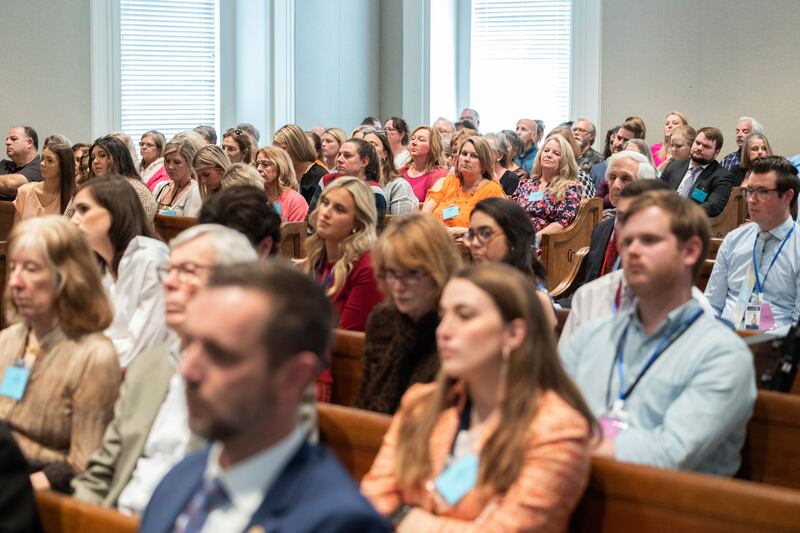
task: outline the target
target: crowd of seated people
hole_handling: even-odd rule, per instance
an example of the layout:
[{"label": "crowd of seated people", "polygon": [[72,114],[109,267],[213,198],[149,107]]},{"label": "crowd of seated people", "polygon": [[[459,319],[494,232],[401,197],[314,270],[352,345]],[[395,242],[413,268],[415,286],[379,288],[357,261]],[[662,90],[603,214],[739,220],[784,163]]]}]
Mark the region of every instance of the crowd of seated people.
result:
[{"label": "crowd of seated people", "polygon": [[[481,135],[479,112],[468,107],[454,123],[444,117],[412,128],[402,117],[368,118],[349,137],[340,127],[284,125],[260,146],[258,129],[243,123],[224,131],[219,144],[214,128],[202,126],[167,139],[155,128],[141,135],[138,149],[122,131],[74,145],[61,135],[50,135],[39,152],[38,134],[29,125],[10,128],[0,169],[0,193],[15,212],[7,239],[6,324],[0,337],[0,463],[9,480],[0,489],[19,502],[8,515],[37,531],[29,490],[52,489],[138,517],[143,531],[218,531],[280,526],[292,531],[564,531],[587,485],[591,456],[722,476],[736,475],[757,390],[752,354],[734,330],[781,333],[800,320],[800,248],[797,221],[798,168],[774,152],[761,124],[747,116],[736,122],[737,150],[722,158],[723,131],[711,126],[694,128],[683,112],[667,112],[659,143],[648,145],[644,120],[630,115],[608,132],[606,151],[595,151],[596,126],[586,117],[545,130],[543,122],[521,117],[514,129]],[[334,399],[333,329],[353,331],[363,342],[354,407],[393,416],[373,465],[357,486],[318,441],[316,402]],[[582,201],[601,197],[606,217],[592,229],[584,267],[567,297],[554,301],[546,287],[568,273],[544,271],[540,235],[562,232],[576,222]],[[710,255],[710,219],[724,211],[733,187],[742,187],[749,219],[723,236],[704,293],[696,285]],[[302,254],[289,261],[278,257],[284,224],[304,225]],[[157,230],[165,217],[189,217],[197,224],[165,243]]]}]

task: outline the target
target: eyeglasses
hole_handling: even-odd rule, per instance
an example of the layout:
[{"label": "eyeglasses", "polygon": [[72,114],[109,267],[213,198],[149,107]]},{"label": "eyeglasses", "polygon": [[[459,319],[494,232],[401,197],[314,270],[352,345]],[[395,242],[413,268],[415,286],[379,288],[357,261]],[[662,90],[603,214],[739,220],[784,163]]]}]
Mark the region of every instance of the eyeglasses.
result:
[{"label": "eyeglasses", "polygon": [[476,244],[481,245],[486,245],[495,237],[502,234],[501,232],[496,232],[491,228],[487,226],[481,226],[477,228],[469,228],[465,234],[464,239],[467,243],[471,243],[473,241],[477,241]]},{"label": "eyeglasses", "polygon": [[770,188],[772,189],[764,188],[744,188],[743,191],[745,197],[752,197],[755,199],[763,199],[771,192],[779,192],[777,188]]},{"label": "eyeglasses", "polygon": [[157,270],[160,282],[164,283],[172,271],[177,271],[177,280],[181,283],[187,283],[192,281],[196,281],[199,277],[199,272],[203,270],[208,270],[214,268],[214,265],[203,265],[190,262],[180,264],[163,266],[157,267]]},{"label": "eyeglasses", "polygon": [[149,147],[153,148],[157,146],[157,145],[153,143],[141,142],[139,144],[140,148]]},{"label": "eyeglasses", "polygon": [[255,162],[255,167],[258,168],[268,168],[274,166],[274,162],[273,162],[269,160],[258,160],[256,161]]},{"label": "eyeglasses", "polygon": [[410,288],[417,285],[428,276],[427,272],[419,270],[396,271],[389,269],[383,269],[378,272],[376,277],[381,281],[389,283],[393,280],[398,282]]}]

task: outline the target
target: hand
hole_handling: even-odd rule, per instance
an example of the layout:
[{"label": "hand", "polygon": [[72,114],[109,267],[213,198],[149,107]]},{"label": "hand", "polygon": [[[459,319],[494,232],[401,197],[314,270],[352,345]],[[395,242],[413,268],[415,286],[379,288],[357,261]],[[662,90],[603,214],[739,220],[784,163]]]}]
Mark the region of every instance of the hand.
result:
[{"label": "hand", "polygon": [[50,490],[51,486],[46,476],[41,470],[30,475],[30,480],[31,484],[35,490]]},{"label": "hand", "polygon": [[447,227],[446,229],[453,239],[455,243],[462,244],[464,235],[467,233],[468,229],[469,228],[459,227]]}]

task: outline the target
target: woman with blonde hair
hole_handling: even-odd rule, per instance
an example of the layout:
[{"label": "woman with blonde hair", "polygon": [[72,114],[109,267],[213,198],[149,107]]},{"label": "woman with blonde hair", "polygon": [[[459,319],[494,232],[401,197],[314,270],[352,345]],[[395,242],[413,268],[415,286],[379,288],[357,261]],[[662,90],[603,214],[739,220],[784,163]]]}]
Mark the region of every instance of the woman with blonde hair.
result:
[{"label": "woman with blonde hair", "polygon": [[[77,228],[60,216],[44,216],[26,220],[14,226],[9,237],[8,277],[5,295],[7,313],[14,323],[0,332],[0,379],[25,376],[26,385],[18,390],[5,390],[0,396],[0,419],[6,422],[31,466],[33,486],[68,492],[70,479],[84,469],[90,456],[100,444],[106,425],[112,418],[114,404],[122,378],[117,353],[111,341],[103,335],[103,330],[111,324],[113,315],[112,307],[102,287],[100,271],[91,249]],[[137,204],[135,194],[131,190],[130,199]]]},{"label": "woman with blonde hair", "polygon": [[665,116],[664,131],[664,139],[662,143],[658,143],[649,147],[654,161],[654,166],[659,167],[666,161],[670,159],[669,143],[671,135],[675,128],[688,125],[688,120],[684,114],[678,111],[671,111]]},{"label": "woman with blonde hair", "polygon": [[255,138],[245,130],[240,128],[229,128],[223,135],[222,148],[228,156],[232,163],[236,163],[241,162],[247,164],[252,164],[255,158],[255,154],[257,147]]},{"label": "woman with blonde hair", "polygon": [[207,145],[198,134],[193,134],[198,138],[190,137],[174,137],[165,147],[163,153],[167,173],[170,179],[157,184],[154,193],[160,214],[190,217],[196,217],[202,206],[202,200],[196,180],[195,170],[192,163],[197,151]]},{"label": "woman with blonde hair", "polygon": [[286,124],[273,134],[273,145],[286,150],[292,162],[299,186],[299,191],[307,203],[311,204],[317,186],[322,177],[328,173],[325,167],[316,162],[316,154],[307,139],[302,129],[294,124]]},{"label": "woman with blonde hair", "polygon": [[[577,163],[577,157],[581,152],[580,144],[572,132],[571,129],[563,126],[558,126],[550,131],[545,139],[545,143],[554,135],[558,135],[564,138],[569,144],[573,152],[576,156],[576,165]],[[594,183],[594,179],[578,165],[577,174],[578,178],[578,182],[581,186],[582,198],[594,198],[596,191],[596,187]]]},{"label": "woman with blonde hair", "polygon": [[192,163],[197,177],[198,185],[201,197],[204,202],[212,195],[221,189],[221,177],[230,166],[231,162],[224,150],[218,146],[214,145],[206,145],[197,151]]},{"label": "woman with blonde hair", "polygon": [[494,165],[491,148],[484,138],[477,136],[472,136],[463,141],[460,146],[455,173],[442,178],[428,191],[422,211],[431,213],[443,222],[453,236],[458,240],[467,230],[471,212],[478,202],[489,197],[506,197],[500,185],[494,181]]},{"label": "woman with blonde hair", "polygon": [[556,135],[549,138],[536,155],[530,178],[521,180],[513,198],[528,214],[538,234],[554,233],[561,231],[575,219],[581,199],[581,187],[578,181],[578,166],[570,143],[562,135]]},{"label": "woman with blonde hair", "polygon": [[445,285],[439,304],[440,320],[435,335],[442,368],[435,383],[413,385],[404,396],[371,469],[362,480],[361,491],[381,514],[391,518],[398,532],[478,530],[488,532],[567,531],[568,521],[589,480],[591,433],[596,424],[585,401],[560,364],[553,333],[534,294],[532,281],[507,264],[476,265],[459,273]]},{"label": "woman with blonde hair", "polygon": [[667,157],[657,168],[659,175],[664,171],[668,164],[674,161],[683,161],[690,158],[691,154],[691,149],[696,136],[696,130],[688,125],[683,126],[679,126],[673,129],[668,140]]},{"label": "woman with blonde hair", "polygon": [[297,191],[298,185],[292,164],[287,152],[281,148],[266,146],[260,149],[256,157],[255,168],[262,178],[267,201],[271,203],[281,217],[282,222],[299,222],[305,220],[308,212],[308,205],[304,198]]},{"label": "woman with blonde hair", "polygon": [[251,165],[243,163],[232,163],[221,177],[221,188],[224,189],[239,185],[249,185],[254,186],[261,190],[264,190],[264,183],[263,179],[257,170]]},{"label": "woman with blonde hair", "polygon": [[427,383],[434,379],[439,369],[439,362],[436,350],[435,331],[439,322],[438,307],[440,294],[445,284],[461,265],[461,258],[447,232],[431,214],[418,213],[396,218],[385,228],[373,250],[373,264],[385,300],[372,311],[367,322],[362,377],[355,405],[360,408],[391,414],[395,412],[405,391],[415,383]]},{"label": "woman with blonde hair", "polygon": [[436,129],[428,126],[419,126],[412,133],[408,146],[409,159],[399,170],[402,176],[408,181],[419,201],[423,202],[429,188],[439,179],[447,175],[447,171],[441,135]]},{"label": "woman with blonde hair", "polygon": [[332,172],[335,167],[336,158],[342,144],[348,139],[345,131],[339,128],[327,128],[320,137],[321,143],[321,149],[322,161],[325,167]]}]

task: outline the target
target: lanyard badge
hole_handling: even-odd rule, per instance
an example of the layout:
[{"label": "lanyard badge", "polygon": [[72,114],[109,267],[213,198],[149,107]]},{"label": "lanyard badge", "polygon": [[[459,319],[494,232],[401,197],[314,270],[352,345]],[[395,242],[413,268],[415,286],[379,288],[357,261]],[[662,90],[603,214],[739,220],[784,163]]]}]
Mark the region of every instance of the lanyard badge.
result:
[{"label": "lanyard badge", "polygon": [[30,370],[24,365],[19,364],[7,367],[0,385],[0,395],[12,398],[17,401],[21,401],[24,395],[25,390],[30,377]]}]

